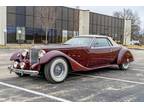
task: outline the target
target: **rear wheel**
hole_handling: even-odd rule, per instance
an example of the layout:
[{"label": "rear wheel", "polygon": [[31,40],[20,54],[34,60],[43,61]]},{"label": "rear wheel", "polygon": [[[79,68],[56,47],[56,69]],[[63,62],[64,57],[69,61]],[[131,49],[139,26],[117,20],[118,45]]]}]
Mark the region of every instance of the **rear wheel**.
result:
[{"label": "rear wheel", "polygon": [[67,61],[63,58],[62,57],[58,57],[54,59],[47,64],[45,65],[44,69],[44,73],[46,80],[50,81],[52,83],[58,83],[63,82],[66,78],[68,74],[68,65]]},{"label": "rear wheel", "polygon": [[129,62],[121,64],[120,63],[119,68],[122,70],[127,70],[129,67]]}]

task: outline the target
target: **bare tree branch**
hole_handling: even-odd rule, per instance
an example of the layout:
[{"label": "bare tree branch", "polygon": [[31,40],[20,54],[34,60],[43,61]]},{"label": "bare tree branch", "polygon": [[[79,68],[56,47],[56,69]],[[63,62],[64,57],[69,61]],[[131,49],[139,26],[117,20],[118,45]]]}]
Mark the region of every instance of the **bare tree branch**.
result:
[{"label": "bare tree branch", "polygon": [[124,9],[121,11],[115,11],[113,14],[113,16],[120,18],[126,19],[127,21],[127,19],[131,20],[132,26],[132,34],[131,32],[132,36],[138,36],[140,31],[140,23],[141,25],[140,19],[137,12],[136,11],[134,12],[130,9]]}]

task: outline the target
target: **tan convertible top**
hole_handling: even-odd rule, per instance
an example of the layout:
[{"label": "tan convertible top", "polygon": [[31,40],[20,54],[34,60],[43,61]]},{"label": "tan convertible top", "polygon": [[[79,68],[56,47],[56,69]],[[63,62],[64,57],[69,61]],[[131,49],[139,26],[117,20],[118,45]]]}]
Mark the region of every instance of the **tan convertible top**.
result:
[{"label": "tan convertible top", "polygon": [[89,37],[87,38],[91,37],[95,38],[93,37],[97,38],[95,37],[108,38],[110,40],[114,47],[115,46],[119,46],[110,36],[102,35],[80,35],[77,37]]},{"label": "tan convertible top", "polygon": [[103,35],[80,35],[78,36],[87,37],[107,37],[109,36]]}]

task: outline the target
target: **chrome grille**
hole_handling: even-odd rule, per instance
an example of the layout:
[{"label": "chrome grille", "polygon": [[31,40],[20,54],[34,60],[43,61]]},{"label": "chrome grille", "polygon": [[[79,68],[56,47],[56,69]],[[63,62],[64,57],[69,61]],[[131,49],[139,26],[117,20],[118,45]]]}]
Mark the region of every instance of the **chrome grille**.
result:
[{"label": "chrome grille", "polygon": [[31,64],[37,63],[38,59],[38,55],[39,49],[32,48],[30,52],[30,60]]}]

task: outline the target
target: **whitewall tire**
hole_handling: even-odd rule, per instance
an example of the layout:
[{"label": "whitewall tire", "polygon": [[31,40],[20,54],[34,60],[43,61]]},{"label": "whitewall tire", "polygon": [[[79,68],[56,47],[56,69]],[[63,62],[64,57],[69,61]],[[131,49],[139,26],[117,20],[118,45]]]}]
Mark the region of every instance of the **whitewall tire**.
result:
[{"label": "whitewall tire", "polygon": [[68,74],[68,69],[69,71],[68,66],[68,64],[66,60],[65,59],[61,57],[58,57],[54,59],[47,64],[45,65],[44,69],[44,73],[46,80],[50,81],[52,83],[58,83],[63,82],[66,78]]},{"label": "whitewall tire", "polygon": [[129,62],[121,64],[120,63],[119,68],[122,70],[127,70],[129,67]]}]

